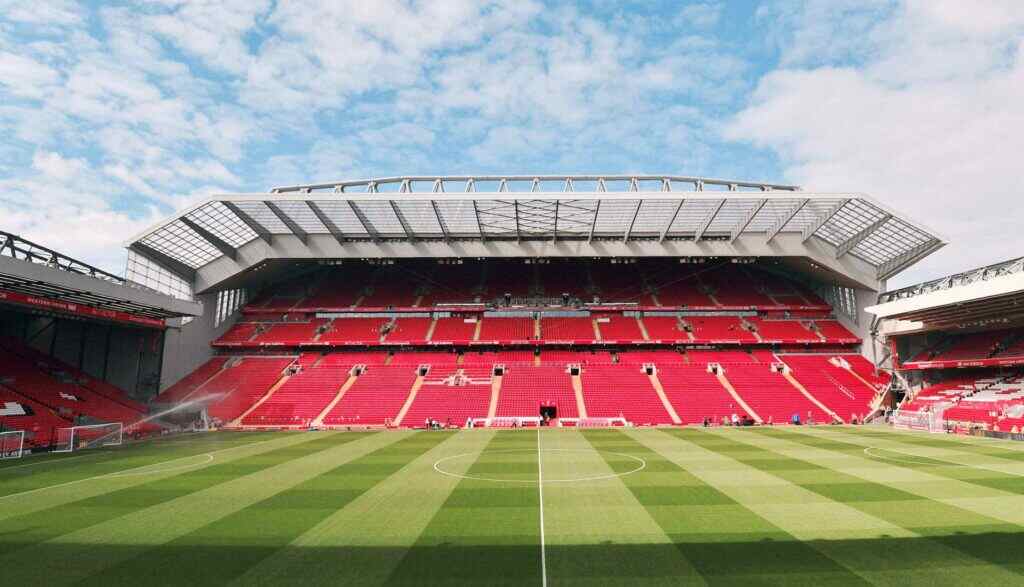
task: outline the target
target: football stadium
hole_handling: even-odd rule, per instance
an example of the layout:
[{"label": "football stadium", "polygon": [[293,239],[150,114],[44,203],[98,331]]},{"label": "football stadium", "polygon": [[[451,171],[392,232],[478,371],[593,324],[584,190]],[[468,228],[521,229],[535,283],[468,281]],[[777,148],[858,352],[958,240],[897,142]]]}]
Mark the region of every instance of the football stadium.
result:
[{"label": "football stadium", "polygon": [[213,195],[127,239],[126,273],[117,276],[18,235],[0,231],[0,568],[4,585],[235,584],[404,584],[1013,585],[1024,572],[1024,258],[891,291],[888,281],[947,244],[945,236],[865,193],[814,193],[795,186],[696,177],[613,175],[392,177],[277,187],[264,192]]}]

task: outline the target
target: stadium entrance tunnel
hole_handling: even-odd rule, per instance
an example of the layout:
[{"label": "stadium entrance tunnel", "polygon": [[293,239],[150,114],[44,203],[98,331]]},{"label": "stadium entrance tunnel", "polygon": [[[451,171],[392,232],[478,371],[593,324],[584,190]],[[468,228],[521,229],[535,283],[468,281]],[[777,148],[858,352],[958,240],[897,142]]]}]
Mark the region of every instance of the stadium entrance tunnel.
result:
[{"label": "stadium entrance tunnel", "polygon": [[557,405],[540,405],[540,418],[553,421],[557,418]]}]

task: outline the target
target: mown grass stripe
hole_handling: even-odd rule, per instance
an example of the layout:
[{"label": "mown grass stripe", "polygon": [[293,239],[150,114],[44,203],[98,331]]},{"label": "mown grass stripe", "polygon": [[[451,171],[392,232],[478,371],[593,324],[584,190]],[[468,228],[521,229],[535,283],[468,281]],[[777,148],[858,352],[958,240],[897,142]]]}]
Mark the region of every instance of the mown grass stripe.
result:
[{"label": "mown grass stripe", "polygon": [[[985,516],[833,469],[808,459],[780,453],[757,444],[766,435],[787,434],[783,429],[731,430],[726,429],[708,433],[680,431],[674,433],[693,443],[790,482],[831,500],[853,508],[914,533],[919,539],[913,541],[913,550],[893,551],[886,541],[879,543],[870,539],[860,542],[865,550],[873,549],[874,569],[905,568],[908,563],[918,565],[922,573],[935,568],[935,561],[943,561],[942,572],[935,580],[954,578],[963,581],[970,581],[982,572],[995,579],[1011,583],[1019,581],[1020,564],[1007,565],[999,549],[988,548],[983,542],[999,532],[1011,538],[1020,528]],[[806,516],[809,512],[796,507],[793,514]]]},{"label": "mown grass stripe", "polygon": [[[324,437],[307,437],[301,442],[292,442],[282,447],[267,446],[264,452],[226,461],[217,461],[207,466],[166,476],[155,475],[149,480],[142,477],[131,486],[89,496],[42,510],[31,511],[18,516],[13,516],[3,521],[4,532],[0,533],[0,566],[7,556],[20,557],[19,550],[59,536],[162,503],[245,474],[271,466],[300,454],[329,447]],[[91,483],[103,485],[108,480],[97,480]]]},{"label": "mown grass stripe", "polygon": [[14,494],[41,489],[65,483],[108,474],[160,462],[202,454],[213,451],[246,446],[264,441],[280,441],[285,437],[268,434],[232,434],[211,433],[202,435],[202,440],[187,443],[170,441],[152,442],[97,449],[93,452],[42,455],[30,458],[31,467],[0,469],[0,503],[7,504]]},{"label": "mown grass stripe", "polygon": [[891,448],[888,453],[883,450],[864,451],[879,443],[869,439],[862,440],[856,435],[839,436],[829,433],[778,430],[774,435],[805,446],[830,450],[834,456],[829,460],[837,461],[859,477],[869,473],[872,480],[895,486],[920,496],[961,508],[1008,523],[1024,526],[1024,478],[942,460],[917,455],[901,450],[897,452]]},{"label": "mown grass stripe", "polygon": [[[647,467],[641,472],[621,478],[621,482],[627,487],[672,540],[675,546],[709,584],[759,584],[782,583],[828,585],[849,585],[866,584],[863,579],[813,548],[701,476],[701,469],[689,469],[699,460],[677,440],[656,430],[623,431],[586,431],[586,437],[596,449],[637,455],[647,460]],[[609,465],[618,470],[629,466],[623,462],[610,461]],[[638,549],[631,556],[645,556],[643,549]]]},{"label": "mown grass stripe", "polygon": [[164,544],[158,549],[149,550],[120,564],[89,576],[81,583],[93,585],[125,584],[138,581],[140,577],[158,577],[161,584],[178,585],[221,585],[236,578],[281,548],[286,548],[294,539],[386,478],[443,440],[443,435],[410,433],[395,442],[390,442],[354,460],[339,463],[323,457],[332,468]]},{"label": "mown grass stripe", "polygon": [[[536,484],[484,481],[466,478],[459,482],[388,579],[387,584],[410,585],[480,584],[493,585],[539,585],[541,581],[538,516],[538,494]],[[523,480],[536,479],[537,465],[535,431],[498,431],[468,470],[466,474],[484,477],[507,475],[509,479]]]},{"label": "mown grass stripe", "polygon": [[[574,430],[549,430],[543,432],[543,461],[545,478],[556,481],[547,483],[544,488],[548,578],[551,585],[581,584],[628,585],[638,584],[700,585],[705,582],[644,506],[616,474],[618,469],[633,470],[639,465],[635,460],[615,453],[622,451],[604,452],[583,434]],[[577,482],[556,482],[560,479],[585,479]]]},{"label": "mown grass stripe", "polygon": [[465,432],[445,433],[445,440],[325,519],[234,581],[237,585],[286,583],[301,575],[307,584],[356,585],[378,585],[384,583],[458,484],[459,478],[439,474],[432,468],[435,462],[447,456],[465,454],[470,456],[446,463],[446,470],[459,474],[464,473],[495,434],[492,430],[479,429]]},{"label": "mown grass stripe", "polygon": [[1020,462],[1024,462],[1024,442],[982,437],[943,434],[934,434],[908,430],[900,430],[887,427],[865,426],[829,426],[812,428],[817,431],[837,431],[870,438],[875,438],[897,442],[905,446],[915,446],[954,450]]}]

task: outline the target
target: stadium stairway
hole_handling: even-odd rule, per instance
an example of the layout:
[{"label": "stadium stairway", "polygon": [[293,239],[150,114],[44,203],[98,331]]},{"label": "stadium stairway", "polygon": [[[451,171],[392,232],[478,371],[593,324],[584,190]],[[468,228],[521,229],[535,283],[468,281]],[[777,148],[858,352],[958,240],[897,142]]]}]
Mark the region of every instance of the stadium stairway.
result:
[{"label": "stadium stairway", "polygon": [[581,375],[577,373],[577,374],[571,376],[572,385],[577,403],[577,412],[579,418],[587,418],[588,414],[583,391],[583,385]]},{"label": "stadium stairway", "polygon": [[356,381],[358,376],[350,373],[344,384],[340,388],[335,396],[313,420],[310,425],[314,427],[321,426],[325,417],[329,414],[342,399],[346,392],[353,386]]},{"label": "stadium stairway", "polygon": [[285,374],[261,397],[247,409],[240,414],[237,418],[228,424],[228,427],[240,427],[244,419],[255,411],[267,401],[282,387],[290,380],[292,376]]},{"label": "stadium stairway", "polygon": [[844,420],[838,414],[823,403],[815,396],[789,372],[783,372],[782,375],[791,385],[807,398],[810,402],[814,404],[824,412],[830,415],[835,420],[843,424]]},{"label": "stadium stairway", "polygon": [[393,421],[393,426],[401,426],[403,420],[415,401],[418,393],[422,386],[424,381],[424,376],[418,374],[410,390],[405,402]]},{"label": "stadium stairway", "polygon": [[723,369],[719,368],[715,376],[721,385],[731,396],[736,403],[753,419],[758,423],[763,423],[763,421],[756,411],[754,411],[740,395],[726,376]]},{"label": "stadium stairway", "polygon": [[656,371],[655,369],[648,377],[649,377],[651,384],[663,405],[673,424],[682,424],[682,421],[679,416],[674,407],[668,398]]}]

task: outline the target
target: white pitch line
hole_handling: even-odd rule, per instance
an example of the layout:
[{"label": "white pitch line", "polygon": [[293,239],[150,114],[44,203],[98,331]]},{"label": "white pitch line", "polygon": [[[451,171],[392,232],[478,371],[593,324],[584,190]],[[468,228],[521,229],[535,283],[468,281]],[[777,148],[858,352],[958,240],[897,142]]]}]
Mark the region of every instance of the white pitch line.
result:
[{"label": "white pitch line", "polygon": [[547,587],[546,562],[546,554],[544,522],[543,485],[542,455],[541,446],[541,432],[538,426],[537,433],[537,448],[538,470],[539,515],[540,537],[541,556],[542,578],[542,587]]},{"label": "white pitch line", "polygon": [[[31,494],[42,491],[67,486],[92,480],[118,476],[135,470],[154,466],[155,465],[169,463],[185,459],[206,455],[211,456],[218,453],[245,447],[254,446],[272,441],[277,439],[270,439],[263,441],[233,446],[207,453],[203,453],[176,458],[122,470],[111,473],[85,478],[11,494],[0,496],[0,501],[10,498],[20,496]],[[212,460],[202,464],[203,465],[208,464]]]},{"label": "white pitch line", "polygon": [[89,454],[63,458],[54,458],[47,460],[43,460],[35,462],[0,468],[0,474],[10,470],[23,468],[47,464],[62,463],[67,461],[89,457],[93,457],[101,455],[108,455],[112,453],[92,453],[94,454]]}]

